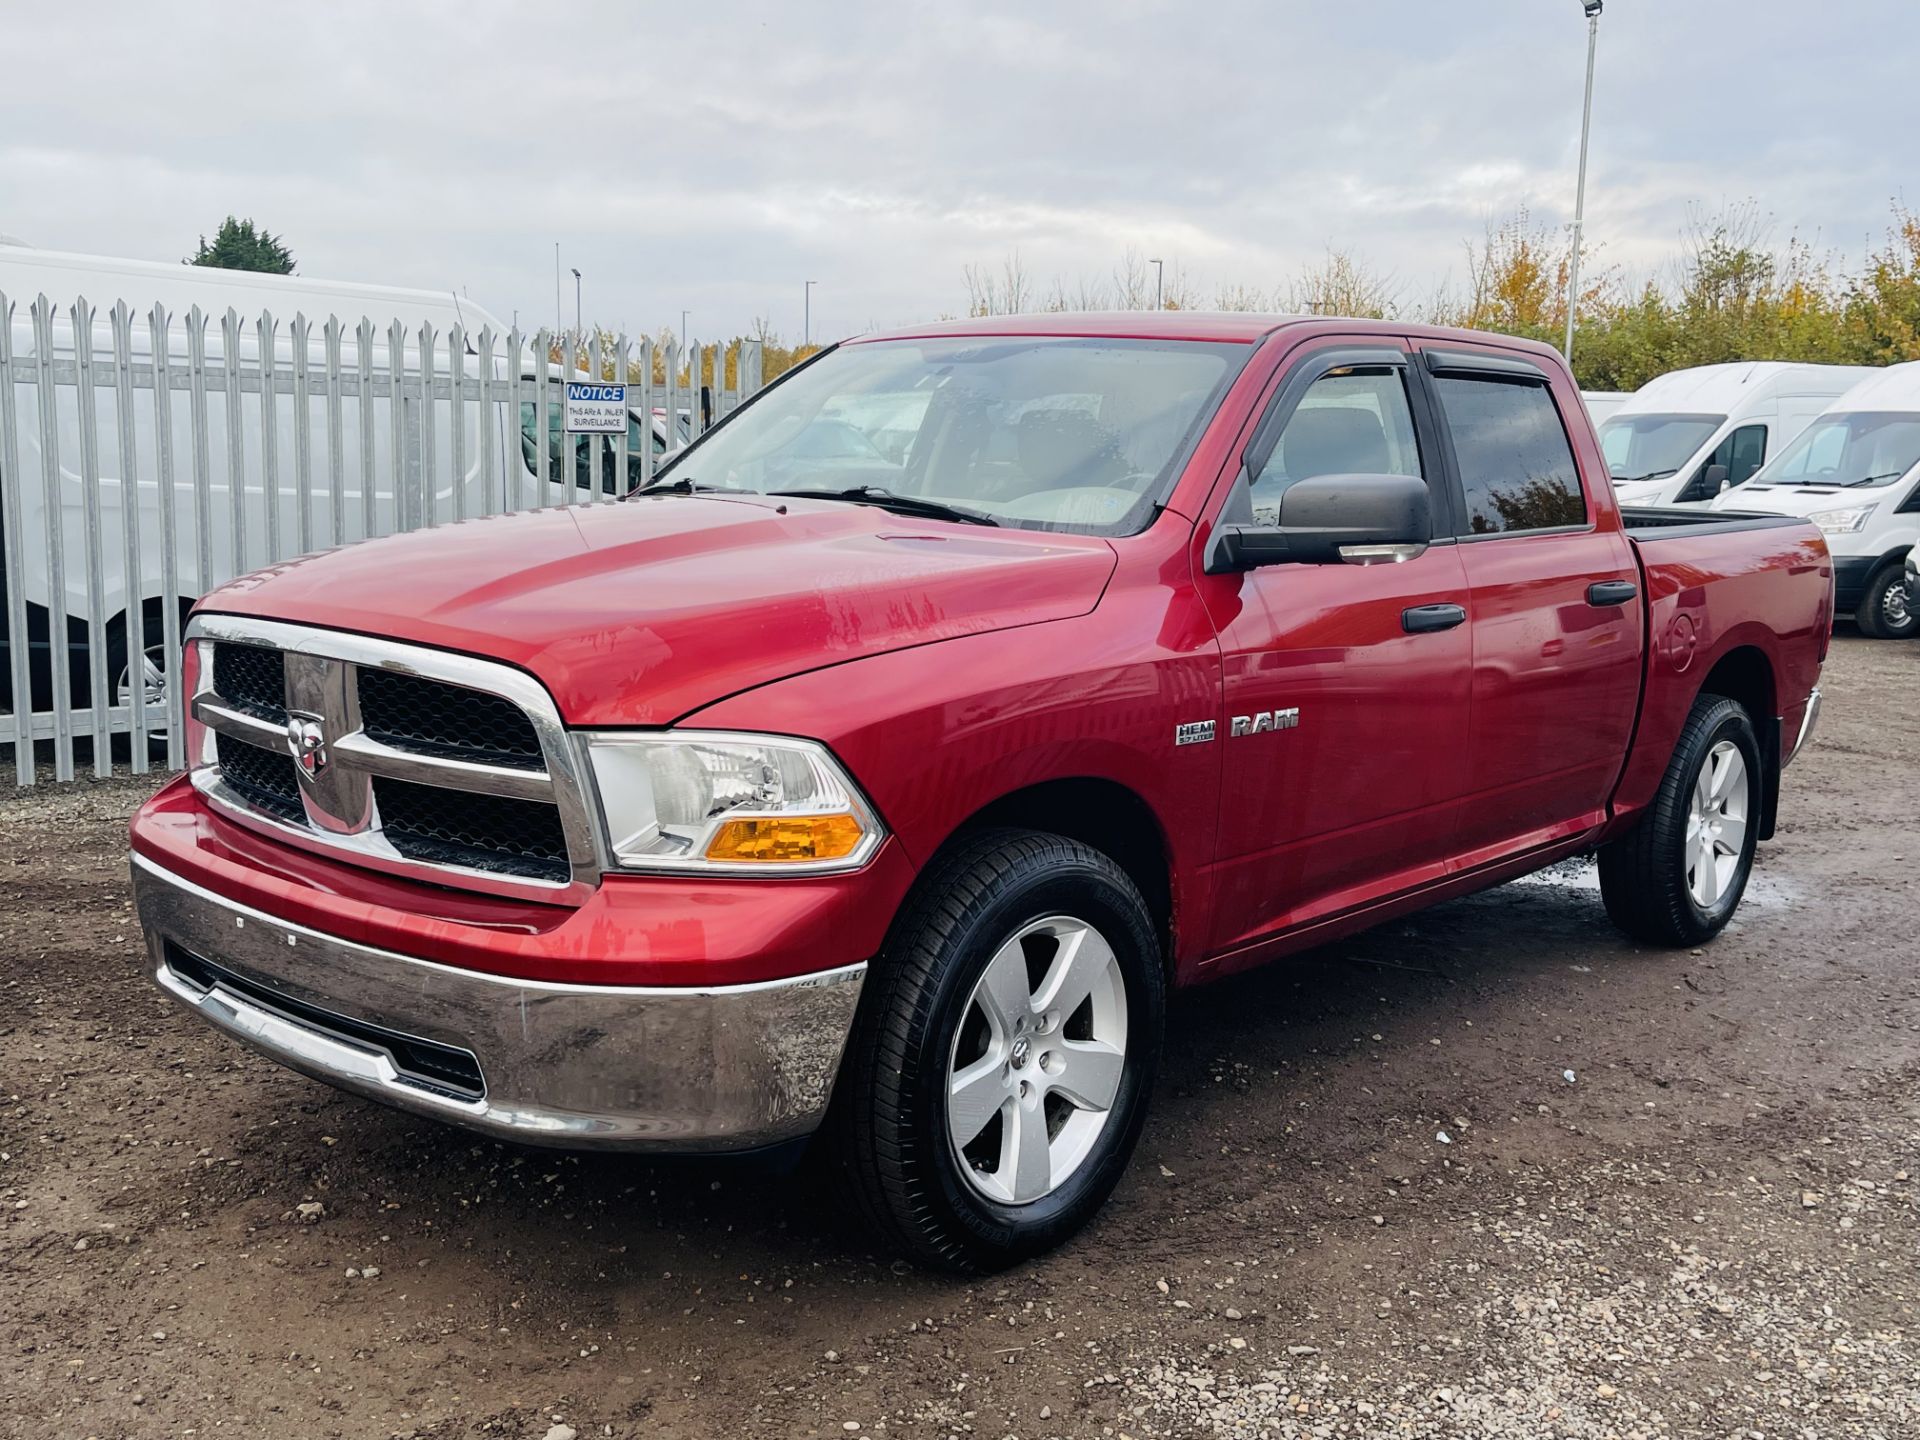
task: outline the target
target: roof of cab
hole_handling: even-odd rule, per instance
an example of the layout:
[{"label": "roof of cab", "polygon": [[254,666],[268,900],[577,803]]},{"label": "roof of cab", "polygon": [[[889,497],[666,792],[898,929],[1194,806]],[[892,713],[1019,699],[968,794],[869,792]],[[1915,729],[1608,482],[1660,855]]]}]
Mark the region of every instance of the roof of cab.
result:
[{"label": "roof of cab", "polygon": [[1376,335],[1388,338],[1490,345],[1536,355],[1559,357],[1551,346],[1496,333],[1409,324],[1396,321],[1323,316],[1187,310],[1103,312],[1059,312],[991,316],[935,322],[860,335],[846,343],[856,343],[959,336],[1047,336],[1118,339],[1158,339],[1251,344],[1283,329],[1303,329],[1341,335]]}]

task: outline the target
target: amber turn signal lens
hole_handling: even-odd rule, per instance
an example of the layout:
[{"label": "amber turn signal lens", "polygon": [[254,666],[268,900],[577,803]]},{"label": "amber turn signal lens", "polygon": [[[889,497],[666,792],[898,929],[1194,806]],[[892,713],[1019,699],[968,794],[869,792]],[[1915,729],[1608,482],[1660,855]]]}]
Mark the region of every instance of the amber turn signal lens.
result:
[{"label": "amber turn signal lens", "polygon": [[722,825],[709,846],[706,859],[725,862],[790,862],[839,859],[853,853],[865,835],[860,823],[852,814],[841,813],[828,815],[733,819]]}]

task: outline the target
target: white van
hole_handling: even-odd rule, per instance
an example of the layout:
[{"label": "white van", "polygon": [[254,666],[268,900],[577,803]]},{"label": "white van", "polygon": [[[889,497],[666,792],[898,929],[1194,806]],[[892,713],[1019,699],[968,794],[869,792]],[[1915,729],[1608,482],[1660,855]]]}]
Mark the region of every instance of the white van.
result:
[{"label": "white van", "polygon": [[[69,254],[0,245],[0,291],[10,303],[15,445],[0,449],[8,512],[18,515],[18,572],[7,577],[25,602],[33,710],[51,705],[54,590],[61,594],[72,703],[90,704],[93,629],[105,636],[103,684],[114,707],[128,701],[133,654],[140,654],[149,704],[164,700],[164,617],[220,583],[270,561],[456,514],[576,501],[597,470],[600,489],[613,490],[612,447],[600,437],[574,436],[574,465],[561,466],[560,397],[549,405],[554,461],[542,486],[534,442],[535,406],[511,396],[505,364],[505,324],[458,294]],[[127,471],[115,395],[113,305],[123,299],[132,311],[127,357],[133,374],[151,376],[155,350],[149,316],[157,301],[170,312],[165,351],[172,374],[168,419],[173,459],[175,564],[164,568],[156,409],[151,379],[134,389],[129,438],[140,574],[126,574]],[[459,406],[461,475],[454,477],[454,407],[446,399],[431,406],[431,424],[420,424],[421,326],[434,327],[436,378],[449,372],[448,333],[458,324],[467,336],[465,374],[476,377],[475,342],[484,327],[494,330],[498,404]],[[304,437],[296,423],[293,323],[300,315],[310,324],[306,361],[314,374],[327,366],[325,322],[340,319],[342,372],[370,374],[374,391],[363,432],[360,396],[350,388],[339,400],[340,455],[332,455],[330,402],[310,394]],[[82,297],[92,305],[94,424],[82,427],[71,304]],[[208,319],[200,358],[210,371],[201,419],[195,413],[187,316],[196,304]],[[264,310],[277,322],[271,352],[278,376],[273,404],[262,403],[257,322]],[[42,407],[40,338],[33,307],[42,294],[53,304],[45,359],[54,376],[50,412]],[[662,416],[631,415],[629,441],[651,432],[654,453],[678,446]],[[237,313],[238,402],[229,414],[224,316]],[[13,709],[10,625],[0,629],[0,709]],[[406,332],[397,359],[402,381],[398,415],[386,379],[395,322]],[[60,513],[50,514],[45,448],[51,424]],[[98,536],[88,534],[88,474],[98,475]],[[357,329],[363,317],[375,328],[362,357]],[[308,501],[303,519],[300,498],[303,443]],[[129,646],[130,617],[138,615],[142,641]],[[556,388],[567,378],[556,366],[548,378]],[[57,578],[51,533],[59,531]]]},{"label": "white van", "polygon": [[1698,504],[1712,500],[1722,488],[1740,488],[1811,421],[1851,387],[1875,372],[1873,368],[1776,362],[1742,362],[1681,369],[1648,381],[1599,425],[1602,449],[1622,505]]},{"label": "white van", "polygon": [[1715,508],[1770,511],[1809,518],[1824,532],[1834,563],[1836,613],[1853,613],[1863,633],[1879,638],[1907,638],[1920,632],[1905,563],[1920,537],[1920,361],[1886,367],[1851,389],[1765,467],[1738,494],[1722,497]]},{"label": "white van", "polygon": [[1631,398],[1631,392],[1607,391],[1582,391],[1582,398],[1591,420],[1596,427],[1601,424]]}]

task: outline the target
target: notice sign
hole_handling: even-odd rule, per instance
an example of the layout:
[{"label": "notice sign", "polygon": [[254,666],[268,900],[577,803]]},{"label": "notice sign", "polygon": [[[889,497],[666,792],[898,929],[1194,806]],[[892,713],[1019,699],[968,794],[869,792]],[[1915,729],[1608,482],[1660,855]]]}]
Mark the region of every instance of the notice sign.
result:
[{"label": "notice sign", "polygon": [[566,386],[564,426],[567,433],[623,434],[627,427],[626,385],[568,382]]}]

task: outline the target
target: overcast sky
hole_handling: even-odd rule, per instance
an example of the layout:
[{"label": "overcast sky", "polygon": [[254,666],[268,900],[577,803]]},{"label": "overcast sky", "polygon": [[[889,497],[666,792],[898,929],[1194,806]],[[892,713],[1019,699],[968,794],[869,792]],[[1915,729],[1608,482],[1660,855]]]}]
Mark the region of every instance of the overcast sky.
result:
[{"label": "overcast sky", "polygon": [[[211,5],[0,3],[8,79],[0,91],[0,232],[45,248],[173,260],[232,210],[281,234],[312,277],[462,290],[504,319],[553,323],[555,253],[584,272],[587,321],[639,329],[677,324],[682,307],[702,339],[740,332],[759,316],[797,340],[805,279],[813,279],[816,338],[964,310],[963,267],[1018,253],[1034,277],[1105,279],[1126,250],[1176,263],[1204,297],[1224,282],[1273,287],[1333,245],[1363,253],[1416,302],[1464,274],[1462,241],[1523,203],[1548,224],[1571,219],[1586,31],[1578,0],[1372,0],[1363,4],[1232,3],[921,4],[913,0],[691,3]],[[1920,5],[1901,0],[1608,0],[1601,27],[1587,224],[1605,259],[1644,275],[1671,252],[1690,207],[1757,199],[1781,239],[1794,230],[1856,260],[1898,196],[1918,203]]]}]

